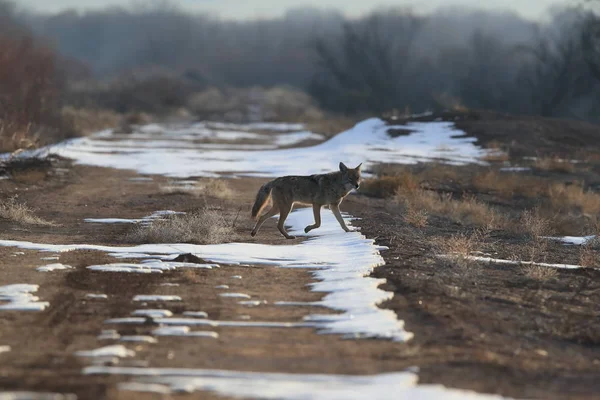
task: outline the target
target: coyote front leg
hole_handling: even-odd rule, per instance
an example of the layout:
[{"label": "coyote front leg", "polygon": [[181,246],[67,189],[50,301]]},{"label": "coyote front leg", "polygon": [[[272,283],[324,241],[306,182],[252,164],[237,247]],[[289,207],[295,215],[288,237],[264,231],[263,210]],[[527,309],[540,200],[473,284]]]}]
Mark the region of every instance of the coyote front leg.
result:
[{"label": "coyote front leg", "polygon": [[346,225],[344,220],[340,212],[339,207],[339,203],[335,204],[330,204],[330,208],[343,230],[350,233],[350,230]]},{"label": "coyote front leg", "polygon": [[309,225],[304,229],[305,233],[307,233],[312,230],[320,227],[321,223],[321,217],[320,215],[321,205],[315,204],[313,204],[313,211],[315,223],[313,225]]}]

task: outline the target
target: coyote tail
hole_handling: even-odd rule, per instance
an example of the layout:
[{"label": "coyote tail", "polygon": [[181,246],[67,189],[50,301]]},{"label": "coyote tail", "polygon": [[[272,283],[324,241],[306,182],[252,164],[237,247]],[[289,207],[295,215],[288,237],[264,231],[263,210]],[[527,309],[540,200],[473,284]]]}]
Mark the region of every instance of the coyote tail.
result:
[{"label": "coyote tail", "polygon": [[273,181],[272,181],[263,185],[259,190],[256,196],[256,199],[252,208],[252,218],[257,218],[271,196],[272,187]]}]

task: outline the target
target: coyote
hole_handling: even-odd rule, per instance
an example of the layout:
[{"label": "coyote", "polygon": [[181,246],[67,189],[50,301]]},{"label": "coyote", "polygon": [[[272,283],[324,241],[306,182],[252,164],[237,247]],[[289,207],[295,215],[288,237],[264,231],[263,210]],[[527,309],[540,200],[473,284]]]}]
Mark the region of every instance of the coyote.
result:
[{"label": "coyote", "polygon": [[[284,227],[284,223],[294,204],[295,203],[312,204],[315,223],[304,228],[305,234],[311,230],[320,227],[321,222],[320,211],[322,206],[329,205],[341,227],[347,232],[351,231],[346,225],[340,213],[339,206],[342,201],[349,192],[359,188],[361,177],[360,164],[354,169],[347,167],[340,161],[339,171],[325,174],[319,174],[307,176],[286,176],[277,178],[265,184],[259,189],[252,210],[252,217],[258,219],[251,233],[252,238],[256,235],[265,220],[279,213],[280,217],[277,226],[282,235],[288,239],[296,238],[288,234]],[[267,202],[272,196],[273,204],[271,209],[259,217]]]}]

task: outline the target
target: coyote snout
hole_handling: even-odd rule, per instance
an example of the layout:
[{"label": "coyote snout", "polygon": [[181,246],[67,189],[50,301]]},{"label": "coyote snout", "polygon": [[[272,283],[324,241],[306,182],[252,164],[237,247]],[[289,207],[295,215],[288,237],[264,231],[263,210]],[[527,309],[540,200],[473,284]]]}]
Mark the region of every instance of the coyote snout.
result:
[{"label": "coyote snout", "polygon": [[[277,226],[282,235],[289,239],[296,238],[287,233],[284,227],[284,223],[295,203],[312,204],[315,222],[304,229],[306,233],[321,226],[320,210],[322,206],[329,205],[341,227],[346,231],[350,231],[340,214],[339,205],[351,190],[359,189],[361,178],[360,164],[355,168],[348,168],[340,161],[339,171],[326,174],[321,174],[306,176],[284,176],[268,182],[259,189],[252,210],[252,217],[258,219],[250,235],[255,236],[262,225],[267,219],[279,213],[280,217]],[[272,209],[260,216],[269,199],[273,201]]]}]

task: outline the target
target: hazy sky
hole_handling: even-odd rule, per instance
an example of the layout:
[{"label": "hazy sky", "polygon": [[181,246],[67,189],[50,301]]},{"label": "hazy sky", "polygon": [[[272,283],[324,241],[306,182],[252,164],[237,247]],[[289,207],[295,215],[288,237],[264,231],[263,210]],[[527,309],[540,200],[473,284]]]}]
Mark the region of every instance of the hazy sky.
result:
[{"label": "hazy sky", "polygon": [[[558,4],[566,5],[571,4],[578,4],[577,0],[458,0],[454,1],[438,0],[421,1],[417,0],[377,0],[370,2],[365,0],[227,0],[178,0],[179,4],[186,8],[210,12],[227,19],[232,18],[238,19],[279,16],[287,9],[300,6],[313,6],[339,9],[349,16],[355,16],[370,10],[378,6],[409,6],[415,11],[427,12],[439,7],[451,4],[465,5],[488,9],[501,9],[514,11],[526,17],[537,19],[544,18],[549,7]],[[110,0],[18,0],[17,3],[42,11],[54,12],[66,8],[75,8],[79,10],[91,8],[100,8],[109,5],[130,4],[126,1]]]}]

